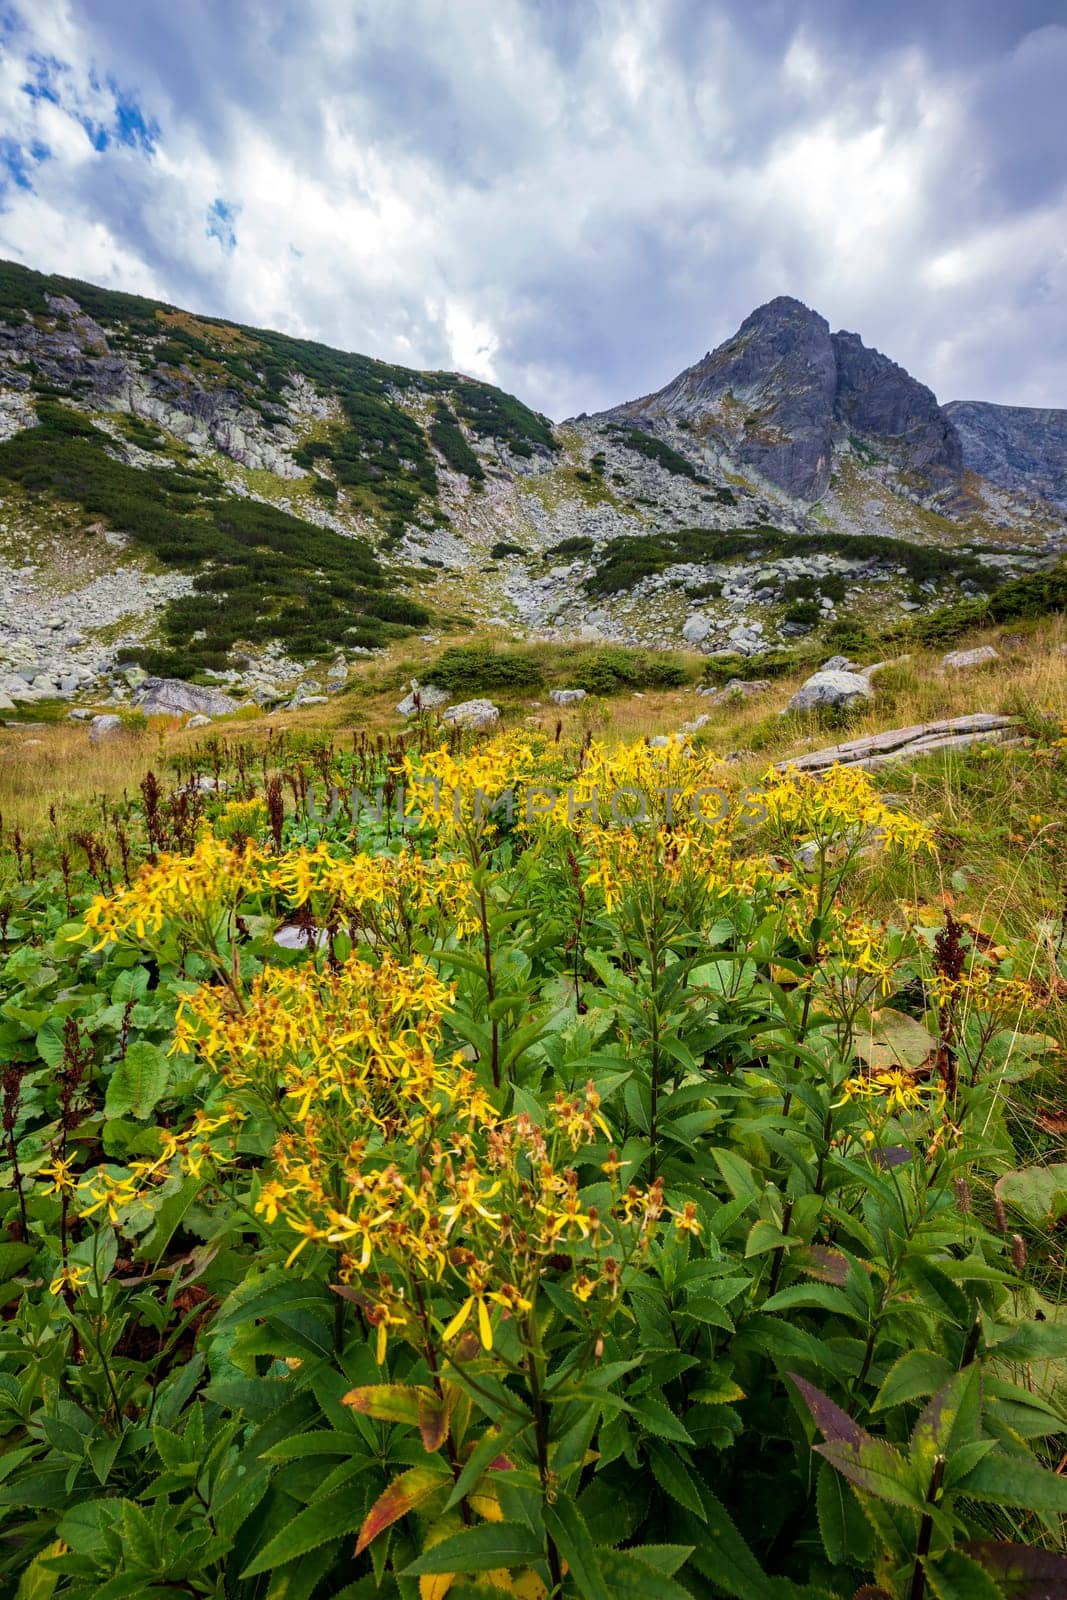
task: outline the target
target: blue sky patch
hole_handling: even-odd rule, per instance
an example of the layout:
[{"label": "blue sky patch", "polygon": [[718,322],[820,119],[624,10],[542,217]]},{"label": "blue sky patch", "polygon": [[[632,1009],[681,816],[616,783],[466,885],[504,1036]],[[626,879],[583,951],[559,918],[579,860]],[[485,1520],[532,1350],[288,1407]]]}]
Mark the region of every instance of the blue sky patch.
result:
[{"label": "blue sky patch", "polygon": [[207,235],[219,241],[225,251],[230,252],[234,250],[237,242],[235,228],[236,217],[240,208],[236,205],[225,201],[221,197],[215,199],[208,210]]}]

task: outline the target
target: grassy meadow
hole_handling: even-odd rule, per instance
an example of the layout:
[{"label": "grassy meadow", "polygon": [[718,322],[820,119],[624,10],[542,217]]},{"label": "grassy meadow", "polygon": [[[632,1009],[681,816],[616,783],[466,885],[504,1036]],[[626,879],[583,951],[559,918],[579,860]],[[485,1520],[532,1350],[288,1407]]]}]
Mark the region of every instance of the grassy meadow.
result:
[{"label": "grassy meadow", "polygon": [[[915,646],[875,676],[875,702],[845,723],[782,714],[808,668],[783,669],[759,695],[714,706],[698,695],[703,659],[470,639],[400,645],[360,665],[328,705],[281,713],[243,712],[196,732],[156,719],[99,746],[59,708],[33,708],[0,730],[0,1597],[87,1600],[195,1595],[242,1600],[615,1600],[1033,1600],[1067,1592],[1067,1315],[1064,1311],[1067,994],[1067,630],[1059,617],[954,640],[997,645],[992,665],[944,674],[938,649]],[[871,774],[837,768],[819,778],[774,766],[844,738],[980,710],[1017,717],[1022,746],[947,752]],[[480,737],[395,715],[412,676],[500,704],[501,729]],[[548,693],[576,683],[589,698],[557,709]]]}]

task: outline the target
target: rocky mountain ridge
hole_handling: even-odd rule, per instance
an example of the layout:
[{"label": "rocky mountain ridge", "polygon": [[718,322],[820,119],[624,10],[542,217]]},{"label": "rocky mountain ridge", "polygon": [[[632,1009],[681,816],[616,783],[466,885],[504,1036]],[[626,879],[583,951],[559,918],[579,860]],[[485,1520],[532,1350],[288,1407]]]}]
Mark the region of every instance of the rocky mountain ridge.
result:
[{"label": "rocky mountain ridge", "polygon": [[[207,676],[264,704],[343,683],[345,661],[417,631],[492,625],[506,632],[756,655],[867,615],[914,611],[995,588],[1004,578],[1054,559],[1066,535],[1060,413],[1037,413],[1033,430],[1017,408],[943,407],[898,365],[787,297],[752,312],[736,335],[654,395],[556,426],[501,390],[453,373],[420,373],[0,262],[0,694],[22,701],[107,691],[121,701],[138,673]],[[300,690],[301,662],[320,663]]]}]

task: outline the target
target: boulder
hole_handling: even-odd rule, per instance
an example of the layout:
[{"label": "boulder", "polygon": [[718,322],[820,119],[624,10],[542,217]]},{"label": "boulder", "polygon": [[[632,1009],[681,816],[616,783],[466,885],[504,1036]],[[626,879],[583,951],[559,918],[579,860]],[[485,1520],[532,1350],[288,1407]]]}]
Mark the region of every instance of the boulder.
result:
[{"label": "boulder", "polygon": [[849,658],[843,655],[834,655],[825,662],[819,670],[824,671],[843,671],[847,672],[856,670]]},{"label": "boulder", "polygon": [[198,713],[191,716],[186,724],[186,729],[199,729],[210,725],[212,719],[208,716],[202,713]]},{"label": "boulder", "polygon": [[873,700],[874,692],[868,679],[854,672],[839,670],[820,670],[811,676],[793,696],[785,711],[806,712],[821,708],[842,709]]},{"label": "boulder", "polygon": [[235,709],[234,702],[219,690],[189,683],[182,680],[149,677],[138,688],[131,703],[148,716],[156,715],[183,716],[191,714],[202,714],[211,717],[227,714]]},{"label": "boulder", "polygon": [[712,624],[709,618],[702,614],[696,613],[688,618],[682,628],[682,638],[692,644],[698,644],[707,638],[712,630]]},{"label": "boulder", "polygon": [[580,702],[587,697],[587,692],[581,688],[551,690],[549,696],[551,701],[560,706],[564,706]]},{"label": "boulder", "polygon": [[697,693],[714,705],[718,705],[747,700],[765,692],[771,688],[771,681],[763,679],[744,680],[732,677],[725,685],[718,688],[711,687],[699,689]]},{"label": "boulder", "polygon": [[411,691],[396,707],[397,714],[406,717],[413,715],[417,711],[430,711],[440,709],[448,704],[451,699],[450,692],[432,684],[419,685],[418,680],[411,680]]},{"label": "boulder", "polygon": [[949,652],[943,656],[941,666],[947,670],[961,670],[986,664],[999,659],[999,653],[991,644],[973,649]]},{"label": "boulder", "polygon": [[448,707],[443,714],[443,720],[450,725],[456,725],[476,730],[485,730],[495,727],[499,721],[500,713],[498,707],[486,699],[473,699]]},{"label": "boulder", "polygon": [[0,713],[12,712],[16,709],[14,701],[6,694],[0,691]]},{"label": "boulder", "polygon": [[89,728],[89,743],[98,744],[106,742],[120,735],[123,727],[121,718],[113,714],[102,714],[92,717]]}]

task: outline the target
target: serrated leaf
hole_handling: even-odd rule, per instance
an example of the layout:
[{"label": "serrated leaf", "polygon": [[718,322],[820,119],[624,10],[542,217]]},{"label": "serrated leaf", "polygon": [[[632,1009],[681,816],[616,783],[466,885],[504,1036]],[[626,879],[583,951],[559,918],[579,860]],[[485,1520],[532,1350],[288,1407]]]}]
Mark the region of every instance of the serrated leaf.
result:
[{"label": "serrated leaf", "polygon": [[1067,1593],[1067,1556],[1035,1547],[989,1540],[969,1542],[962,1546],[962,1551],[995,1577],[1012,1600],[1050,1600],[1054,1596]]},{"label": "serrated leaf", "polygon": [[685,1427],[664,1402],[652,1396],[644,1396],[629,1403],[631,1412],[647,1431],[659,1437],[691,1445],[695,1443]]},{"label": "serrated leaf", "polygon": [[980,1460],[957,1484],[959,1491],[974,1499],[1056,1515],[1067,1513],[1067,1479],[1020,1457],[996,1451]]},{"label": "serrated leaf", "polygon": [[612,1600],[693,1600],[692,1592],[660,1568],[641,1558],[638,1551],[600,1550],[598,1554],[601,1572]]},{"label": "serrated leaf", "polygon": [[949,1550],[935,1560],[927,1559],[923,1564],[929,1588],[937,1600],[1003,1600],[1003,1590],[990,1574],[973,1558],[959,1550]]},{"label": "serrated leaf", "polygon": [[129,1045],[125,1056],[115,1069],[109,1081],[105,1101],[105,1112],[108,1118],[116,1118],[130,1113],[139,1120],[146,1120],[166,1091],[170,1080],[170,1065],[166,1057],[158,1047],[146,1041],[135,1041]]},{"label": "serrated leaf", "polygon": [[436,1492],[445,1487],[449,1480],[436,1470],[428,1466],[418,1466],[408,1469],[393,1480],[373,1504],[360,1529],[355,1552],[356,1557],[380,1534],[403,1516],[424,1503]]},{"label": "serrated leaf", "polygon": [[673,1499],[705,1522],[706,1518],[698,1487],[688,1469],[677,1454],[665,1445],[653,1440],[649,1448],[649,1463],[654,1477],[661,1488]]},{"label": "serrated leaf", "polygon": [[467,1529],[444,1540],[404,1569],[402,1576],[412,1577],[424,1574],[486,1572],[503,1567],[524,1566],[544,1558],[543,1545],[525,1524],[502,1522],[484,1524]]},{"label": "serrated leaf", "polygon": [[573,1500],[560,1496],[554,1504],[544,1503],[543,1514],[545,1528],[567,1565],[570,1576],[584,1600],[612,1600],[613,1592],[602,1572],[599,1557],[583,1518]]},{"label": "serrated leaf", "polygon": [[300,1556],[337,1537],[355,1531],[363,1517],[363,1502],[353,1494],[351,1484],[343,1484],[332,1493],[302,1509],[253,1558],[241,1574],[242,1581],[296,1559]]},{"label": "serrated leaf", "polygon": [[952,1376],[952,1365],[943,1357],[927,1350],[907,1351],[895,1361],[886,1376],[871,1408],[872,1412],[882,1411],[914,1399],[930,1395]]},{"label": "serrated leaf", "polygon": [[816,1282],[791,1286],[778,1292],[766,1300],[761,1309],[765,1312],[807,1308],[826,1310],[855,1321],[862,1320],[861,1314],[843,1291],[829,1284]]}]

